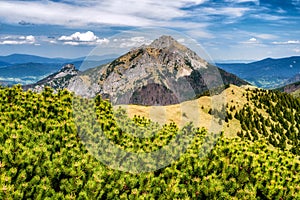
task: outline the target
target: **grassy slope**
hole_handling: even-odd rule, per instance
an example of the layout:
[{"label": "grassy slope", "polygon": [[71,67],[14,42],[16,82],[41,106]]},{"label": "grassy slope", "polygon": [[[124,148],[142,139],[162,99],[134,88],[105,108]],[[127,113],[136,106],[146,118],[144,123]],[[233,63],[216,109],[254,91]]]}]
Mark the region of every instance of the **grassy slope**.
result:
[{"label": "grassy slope", "polygon": [[[198,127],[203,127],[210,131],[211,124],[213,116],[209,114],[209,110],[212,106],[212,100],[218,97],[203,96],[198,99],[181,103],[181,104],[166,106],[143,106],[135,105],[121,106],[126,109],[127,113],[130,118],[134,117],[135,115],[144,117],[149,118],[153,121],[163,124],[167,123],[174,122],[182,127],[187,123],[191,121]],[[279,121],[274,121],[264,106],[260,108],[250,99],[254,93],[250,91],[256,89],[256,87],[250,86],[239,87],[232,85],[224,91],[220,96],[225,97],[226,101],[222,103],[227,105],[227,112],[232,115],[232,119],[227,122],[223,122],[222,129],[224,132],[224,136],[228,138],[232,138],[239,137],[237,133],[242,131],[241,122],[234,117],[235,114],[243,108],[247,107],[247,104],[252,110],[256,110],[255,113],[261,114],[266,121],[266,119],[270,120],[270,123],[274,125],[278,125]],[[270,127],[265,127],[269,135],[276,135],[277,133],[272,132]],[[292,147],[288,141],[287,144],[286,149],[290,149]],[[269,148],[274,149],[273,145],[269,144]],[[264,138],[264,136],[260,135],[259,138]],[[277,102],[273,102],[274,106]],[[198,119],[195,115],[199,115]],[[284,133],[288,132],[284,129]],[[234,106],[234,109],[229,110]],[[251,90],[247,92],[248,88]],[[196,109],[199,112],[195,112]],[[275,137],[279,137],[278,135]]]},{"label": "grassy slope", "polygon": [[[198,127],[206,127],[208,130],[211,124],[212,116],[208,113],[210,108],[212,107],[212,100],[216,100],[218,97],[213,97],[207,96],[203,96],[198,99],[190,101],[184,102],[180,104],[165,106],[144,106],[134,105],[122,106],[128,113],[129,117],[133,117],[136,115],[143,116],[161,124],[173,122],[182,126],[191,121]],[[234,85],[230,85],[219,97],[224,96],[226,100],[222,103],[224,104],[228,103],[228,107],[235,106],[236,110],[233,113],[237,110],[239,110],[248,102],[245,95],[243,96],[246,92],[246,88],[251,88],[251,86],[239,87]],[[223,123],[223,129],[226,136],[231,137],[236,136],[236,133],[241,130],[241,127],[239,121],[233,118],[229,123]],[[199,114],[199,119],[194,115]]]},{"label": "grassy slope", "polygon": [[[141,116],[149,118],[153,121],[163,124],[173,122],[177,124],[182,128],[186,123],[191,122],[197,127],[204,127],[209,130],[213,117],[209,113],[209,111],[212,106],[212,101],[216,100],[218,97],[203,96],[198,99],[190,101],[184,102],[180,104],[165,106],[151,106],[129,105],[125,106],[123,104],[121,107],[126,109],[128,116],[131,118],[135,116]],[[225,97],[224,105],[227,104],[227,111],[229,111],[229,108],[234,106],[236,108],[231,112],[230,112],[233,117],[235,113],[243,108],[245,104],[249,104],[252,109],[256,108],[255,109],[265,117],[263,118],[269,118],[270,116],[263,107],[260,109],[255,106],[252,101],[248,101],[246,95],[246,89],[255,89],[256,87],[251,86],[247,86],[239,87],[234,85],[230,85],[219,97]],[[223,126],[222,128],[226,137],[237,137],[237,132],[241,130],[241,126],[240,121],[234,118],[227,123],[223,121]],[[272,123],[276,124],[276,122],[271,121]],[[120,106],[115,106],[116,109]]]}]

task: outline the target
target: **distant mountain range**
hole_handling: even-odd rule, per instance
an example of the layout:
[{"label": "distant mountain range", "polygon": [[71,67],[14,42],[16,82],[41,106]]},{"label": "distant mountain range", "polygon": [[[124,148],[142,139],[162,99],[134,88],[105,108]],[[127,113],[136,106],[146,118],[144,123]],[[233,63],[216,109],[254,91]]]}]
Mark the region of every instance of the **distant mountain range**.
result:
[{"label": "distant mountain range", "polygon": [[25,63],[23,64],[16,64],[1,68],[0,69],[0,82],[2,81],[9,85],[21,83],[22,84],[34,83],[43,78],[47,75],[56,72],[61,68],[61,64],[59,63],[43,63],[45,64],[37,63]]},{"label": "distant mountain range", "polygon": [[290,83],[295,76],[300,73],[300,56],[294,56],[292,57],[277,59],[268,58],[260,61],[248,63],[218,63],[217,66],[229,72],[234,74],[256,86],[263,88],[269,89],[281,87],[285,85]]},{"label": "distant mountain range", "polygon": [[84,58],[69,59],[61,58],[50,58],[38,56],[33,55],[19,54],[11,54],[13,55],[4,56],[0,56],[0,62],[3,62],[11,64],[15,64],[32,63],[63,63],[72,62],[80,60],[83,60]]},{"label": "distant mountain range", "polygon": [[71,62],[77,69],[85,70],[91,68],[110,62],[113,58],[117,57],[116,55],[94,56],[88,57],[86,61],[84,57],[72,59],[56,58],[50,58],[31,55],[21,54],[14,54],[7,56],[0,56],[0,85],[8,85],[21,84],[23,85],[28,84],[32,84],[53,73],[57,72],[63,66]]},{"label": "distant mountain range", "polygon": [[98,67],[89,69],[83,72],[78,72],[73,65],[67,65],[58,72],[49,76],[35,84],[24,86],[23,89],[31,89],[35,91],[41,91],[46,86],[50,86],[55,89],[67,88],[69,90],[86,97],[92,97],[99,94],[105,98],[109,98],[113,104],[119,104],[158,105],[166,105],[175,104],[198,97],[209,92],[218,92],[223,89],[223,84],[227,85],[232,84],[239,86],[249,84],[234,75],[216,67],[201,58],[193,51],[178,42],[170,36],[162,36],[155,40],[149,45],[143,45],[140,47],[132,50],[109,63]]}]

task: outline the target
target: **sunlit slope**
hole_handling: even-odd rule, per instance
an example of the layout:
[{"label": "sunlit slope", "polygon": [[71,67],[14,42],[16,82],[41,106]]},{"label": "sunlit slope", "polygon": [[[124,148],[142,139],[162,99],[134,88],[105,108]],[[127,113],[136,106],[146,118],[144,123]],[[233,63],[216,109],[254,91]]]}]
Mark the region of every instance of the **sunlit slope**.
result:
[{"label": "sunlit slope", "polygon": [[[222,121],[224,133],[228,136],[234,136],[237,132],[241,130],[241,127],[238,120],[234,119],[233,114],[238,110],[239,110],[248,102],[246,96],[246,88],[254,88],[250,86],[240,87],[234,85],[230,85],[230,87],[223,91],[218,97],[204,96],[194,100],[184,102],[180,104],[171,105],[165,106],[157,106],[123,105],[121,107],[125,108],[127,112],[129,117],[142,116],[150,119],[161,124],[174,122],[181,127],[189,122],[193,122],[196,127],[204,127],[210,129],[212,125],[212,120],[220,121],[211,114],[211,109],[217,109],[218,105],[216,106],[214,101],[220,101],[219,105],[227,107],[227,113],[225,110],[224,114],[229,114],[229,110],[231,107],[234,108],[230,114],[233,118],[227,122]],[[120,106],[115,106],[116,109]]]}]

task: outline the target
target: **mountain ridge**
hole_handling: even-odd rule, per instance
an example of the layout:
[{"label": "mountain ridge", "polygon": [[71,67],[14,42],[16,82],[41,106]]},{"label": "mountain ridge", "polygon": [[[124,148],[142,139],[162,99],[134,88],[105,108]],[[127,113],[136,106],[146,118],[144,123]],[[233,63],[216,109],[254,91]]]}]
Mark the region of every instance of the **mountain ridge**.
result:
[{"label": "mountain ridge", "polygon": [[17,64],[33,62],[36,63],[64,63],[69,62],[73,60],[80,60],[80,58],[71,59],[65,58],[52,58],[40,56],[34,55],[25,54],[21,54],[15,53],[17,54],[12,54],[5,56],[0,56],[0,61],[12,64]]},{"label": "mountain ridge", "polygon": [[229,72],[234,74],[256,86],[267,89],[272,89],[281,87],[289,83],[289,80],[294,76],[300,72],[300,56],[290,56],[292,57],[280,58],[276,59],[272,58],[268,58],[250,63],[218,63],[217,66]]}]

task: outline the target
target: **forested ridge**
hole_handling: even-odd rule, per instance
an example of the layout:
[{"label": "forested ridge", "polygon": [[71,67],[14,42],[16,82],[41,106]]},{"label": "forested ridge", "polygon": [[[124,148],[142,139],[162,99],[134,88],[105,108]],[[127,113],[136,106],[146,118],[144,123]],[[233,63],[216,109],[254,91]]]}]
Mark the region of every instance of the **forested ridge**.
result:
[{"label": "forested ridge", "polygon": [[[179,132],[191,132],[195,135],[187,150],[178,160],[164,168],[152,172],[135,174],[111,169],[99,161],[89,153],[80,132],[93,135],[95,131],[81,123],[80,115],[74,115],[74,106],[78,102],[89,104],[88,100],[82,99],[65,90],[59,90],[56,94],[50,88],[46,88],[42,93],[23,92],[20,86],[15,86],[11,88],[0,88],[0,199],[207,199],[300,199],[299,120],[300,100],[279,92],[260,90],[248,90],[245,94],[249,102],[238,110],[232,106],[228,106],[225,121],[239,119],[242,129],[236,137],[228,138],[222,133],[213,150],[203,157],[199,157],[203,152],[202,144],[207,145],[205,139],[208,134],[205,129],[194,127],[190,124],[180,129],[174,122],[161,127],[147,119],[137,116],[132,119],[128,118],[123,110],[118,110],[114,115],[110,103],[101,99],[98,95],[94,100],[94,109],[98,118],[99,125],[106,135],[113,143],[126,150],[132,152],[142,151],[147,152],[155,151],[168,143]],[[137,138],[125,132],[128,130],[119,127],[123,123],[140,127],[149,134],[155,130],[156,134],[149,138]],[[261,114],[257,111],[262,109],[266,111]],[[123,120],[116,121],[116,117]]]}]

